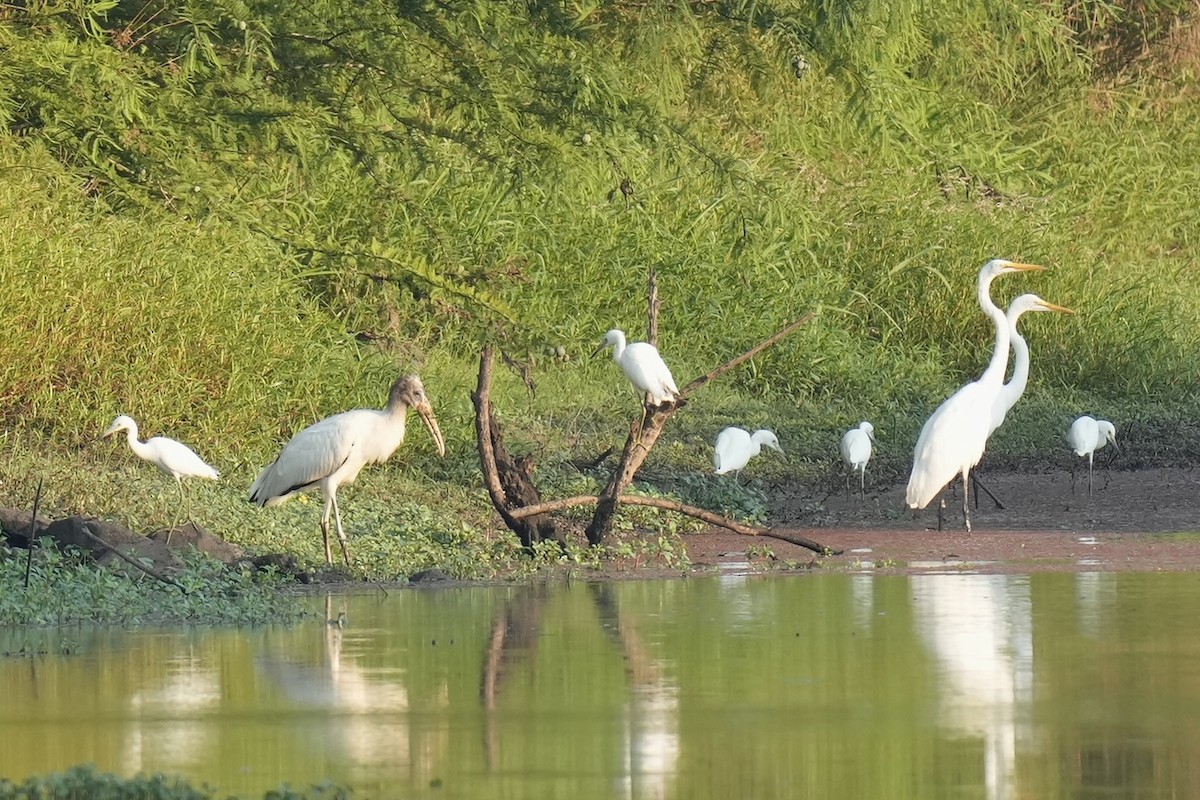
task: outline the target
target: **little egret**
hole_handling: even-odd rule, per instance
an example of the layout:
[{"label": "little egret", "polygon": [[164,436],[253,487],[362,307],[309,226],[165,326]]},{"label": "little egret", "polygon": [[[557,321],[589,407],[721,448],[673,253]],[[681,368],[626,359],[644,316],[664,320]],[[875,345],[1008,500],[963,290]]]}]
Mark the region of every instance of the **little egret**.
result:
[{"label": "little egret", "polygon": [[776,436],[772,431],[764,429],[757,430],[752,434],[742,428],[730,426],[720,431],[716,439],[713,460],[715,474],[722,475],[732,471],[739,474],[751,458],[759,454],[763,445],[782,454],[784,452]]},{"label": "little egret", "polygon": [[958,473],[963,480],[963,507],[965,528],[970,532],[968,478],[970,470],[982,457],[991,427],[992,408],[1002,388],[1008,359],[1010,332],[1006,317],[990,299],[990,285],[997,276],[1007,273],[1045,269],[1036,265],[993,259],[980,268],[977,283],[977,299],[982,310],[992,319],[995,329],[995,348],[989,364],[979,379],[964,386],[939,406],[922,427],[914,452],[914,461],[906,493],[906,503],[913,509],[924,508]]},{"label": "little egret", "polygon": [[654,345],[643,342],[635,342],[627,345],[625,334],[620,329],[612,329],[607,332],[602,342],[592,355],[594,356],[609,347],[613,347],[613,359],[621,368],[627,377],[639,391],[648,394],[650,405],[657,406],[676,400],[680,394],[669,369]]},{"label": "little egret", "polygon": [[[840,443],[840,451],[842,459],[852,473],[856,471],[860,472],[860,497],[865,498],[865,470],[872,453],[872,445],[875,440],[873,432],[873,425],[868,421],[862,421],[858,426],[847,431],[843,436]],[[847,478],[847,489],[849,478],[849,472]]]},{"label": "little egret", "polygon": [[138,426],[132,418],[126,415],[117,416],[101,438],[107,438],[122,430],[126,431],[129,447],[138,457],[155,465],[163,472],[176,479],[180,492],[180,503],[185,519],[188,515],[186,498],[182,482],[182,477],[194,477],[216,480],[220,477],[218,471],[206,463],[188,446],[171,438],[156,436],[144,442],[138,440]]},{"label": "little egret", "polygon": [[1098,420],[1086,415],[1080,417],[1073,422],[1068,432],[1068,442],[1078,457],[1087,456],[1089,464],[1089,497],[1092,496],[1092,484],[1094,452],[1104,447],[1106,443],[1110,442],[1116,447],[1116,432],[1114,424],[1105,420]]},{"label": "little egret", "polygon": [[419,376],[409,375],[397,379],[391,388],[387,406],[383,409],[357,409],[337,414],[317,422],[294,435],[275,460],[263,470],[250,487],[249,500],[260,506],[275,506],[306,490],[317,488],[322,492],[325,502],[321,525],[327,564],[333,564],[329,536],[329,522],[332,509],[336,524],[336,529],[346,566],[350,563],[346,537],[342,527],[336,493],[340,485],[352,483],[365,465],[385,462],[404,440],[408,408],[416,409],[434,438],[439,454],[444,456],[446,445]]}]

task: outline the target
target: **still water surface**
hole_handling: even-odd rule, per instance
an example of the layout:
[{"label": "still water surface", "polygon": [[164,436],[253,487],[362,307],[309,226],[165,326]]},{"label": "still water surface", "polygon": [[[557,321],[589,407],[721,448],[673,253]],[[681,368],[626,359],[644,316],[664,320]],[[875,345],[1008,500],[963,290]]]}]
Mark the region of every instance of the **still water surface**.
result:
[{"label": "still water surface", "polygon": [[[361,797],[496,798],[979,798],[1200,797],[1200,575],[1084,573],[1011,576],[956,574],[874,577],[869,575],[739,576],[668,581],[409,591],[311,600],[320,618],[291,628],[0,632],[0,651],[45,650],[44,656],[0,657],[0,775],[15,780],[87,761],[120,774],[178,773],[227,793],[261,796],[263,790],[331,781],[352,786]],[[323,621],[347,613],[344,630]]]}]

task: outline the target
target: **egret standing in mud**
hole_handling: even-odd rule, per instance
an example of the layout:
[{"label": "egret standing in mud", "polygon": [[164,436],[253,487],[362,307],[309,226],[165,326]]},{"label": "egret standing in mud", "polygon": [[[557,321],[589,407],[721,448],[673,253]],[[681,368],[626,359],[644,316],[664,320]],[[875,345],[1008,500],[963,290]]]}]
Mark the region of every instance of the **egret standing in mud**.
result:
[{"label": "egret standing in mud", "polygon": [[1085,415],[1080,417],[1073,422],[1068,432],[1068,441],[1077,456],[1087,456],[1089,467],[1088,493],[1091,498],[1093,491],[1093,466],[1094,452],[1104,447],[1106,443],[1110,442],[1116,447],[1116,432],[1114,424],[1105,420],[1098,420],[1090,416]]},{"label": "egret standing in mud", "polygon": [[650,405],[657,406],[678,400],[679,392],[671,373],[655,346],[645,342],[635,342],[627,345],[625,334],[620,329],[612,329],[607,332],[602,342],[592,354],[594,356],[609,347],[613,347],[613,360],[619,365],[630,382],[641,392],[648,395]]},{"label": "egret standing in mud", "polygon": [[922,427],[914,452],[914,461],[906,493],[906,503],[913,509],[924,508],[956,475],[961,474],[963,481],[963,511],[966,530],[970,531],[969,504],[969,472],[982,457],[991,428],[992,409],[1001,391],[1008,358],[1010,331],[1006,316],[990,299],[990,285],[997,276],[1009,273],[1045,269],[1036,265],[993,259],[980,268],[977,283],[977,299],[981,308],[992,320],[995,330],[995,346],[990,362],[979,379],[965,385],[939,406]]},{"label": "egret standing in mud", "polygon": [[218,471],[206,463],[187,445],[168,437],[156,436],[144,442],[138,440],[138,426],[132,418],[126,415],[117,416],[101,438],[107,438],[122,430],[126,431],[129,448],[140,458],[153,464],[176,480],[180,493],[180,505],[185,521],[189,515],[187,500],[182,481],[185,476],[216,480],[220,477]]},{"label": "egret standing in mud", "polygon": [[784,454],[777,437],[772,431],[764,429],[757,430],[752,434],[742,428],[731,426],[720,431],[715,441],[713,459],[715,474],[722,475],[732,471],[739,475],[751,458],[759,454],[763,446]]},{"label": "egret standing in mud", "polygon": [[865,470],[872,453],[872,445],[875,440],[873,432],[873,425],[868,421],[862,421],[858,426],[847,431],[843,436],[840,443],[840,453],[843,461],[849,470],[847,474],[847,489],[849,489],[849,476],[856,471],[860,474],[860,498],[865,499]]},{"label": "egret standing in mud", "polygon": [[249,500],[260,506],[275,506],[304,491],[316,488],[322,492],[325,502],[321,523],[326,562],[332,564],[329,529],[331,509],[336,523],[336,530],[346,566],[350,563],[346,536],[343,529],[336,495],[339,485],[352,483],[365,465],[385,462],[404,441],[408,408],[416,410],[434,438],[439,454],[445,456],[445,443],[419,376],[409,375],[397,379],[391,387],[388,404],[384,409],[359,409],[343,412],[319,421],[295,434],[274,461],[264,469],[250,487]]}]

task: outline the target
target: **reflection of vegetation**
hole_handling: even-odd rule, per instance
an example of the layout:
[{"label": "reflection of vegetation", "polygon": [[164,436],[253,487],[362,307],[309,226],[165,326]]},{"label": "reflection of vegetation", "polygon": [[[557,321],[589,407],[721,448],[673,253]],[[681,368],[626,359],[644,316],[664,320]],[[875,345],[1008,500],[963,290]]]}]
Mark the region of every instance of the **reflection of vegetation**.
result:
[{"label": "reflection of vegetation", "polygon": [[[207,787],[195,788],[185,778],[159,775],[129,778],[101,772],[91,765],[80,765],[59,773],[31,777],[17,785],[0,777],[0,800],[70,800],[74,798],[90,798],[94,800],[143,800],[150,797],[159,800],[229,800],[226,794]],[[353,796],[353,791],[345,787],[327,785],[301,790],[286,787],[264,793],[263,800],[343,800]]]},{"label": "reflection of vegetation", "polygon": [[202,555],[180,551],[186,568],[172,577],[186,592],[136,573],[132,578],[95,566],[90,559],[82,559],[53,547],[33,548],[28,587],[25,583],[26,558],[31,551],[0,548],[0,625],[59,625],[85,623],[123,624],[200,622],[210,624],[262,624],[294,621],[301,616],[292,599],[279,593],[281,583],[267,574],[253,578]]}]

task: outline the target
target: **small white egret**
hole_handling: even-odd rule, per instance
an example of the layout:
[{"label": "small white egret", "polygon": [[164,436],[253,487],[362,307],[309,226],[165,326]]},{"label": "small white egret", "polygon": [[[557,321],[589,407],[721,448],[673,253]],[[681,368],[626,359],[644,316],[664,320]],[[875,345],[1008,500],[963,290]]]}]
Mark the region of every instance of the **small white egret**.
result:
[{"label": "small white egret", "polygon": [[249,500],[261,506],[275,506],[304,491],[315,488],[322,492],[325,502],[321,525],[327,564],[333,564],[329,536],[329,519],[332,510],[345,563],[349,566],[350,560],[336,495],[339,486],[353,482],[363,466],[385,462],[404,440],[408,408],[416,409],[436,442],[439,455],[445,456],[445,443],[419,376],[409,375],[397,379],[391,387],[388,404],[384,409],[358,409],[340,413],[321,420],[295,434],[274,461],[264,469],[250,487]]},{"label": "small white egret", "polygon": [[1005,317],[1009,327],[1011,345],[1014,355],[1014,368],[1011,378],[1002,388],[993,407],[991,426],[991,433],[1001,426],[1007,414],[1021,398],[1027,385],[1029,368],[1029,349],[1026,341],[1018,330],[1018,321],[1025,312],[1045,312],[1050,311],[1070,314],[1074,314],[1073,310],[1044,301],[1035,294],[1024,294],[1014,299],[1010,304]]},{"label": "small white egret", "polygon": [[906,493],[906,503],[913,509],[924,508],[958,473],[963,480],[963,510],[965,528],[970,531],[968,492],[969,471],[982,457],[991,428],[992,408],[1002,387],[1008,359],[1010,331],[1005,315],[990,299],[990,285],[997,276],[1007,273],[1045,269],[1036,265],[993,259],[980,268],[977,283],[977,299],[982,310],[992,319],[995,329],[995,348],[989,364],[979,379],[965,385],[940,405],[922,427],[914,452],[914,461]]},{"label": "small white egret", "polygon": [[122,430],[126,431],[129,447],[138,457],[155,465],[163,472],[175,478],[180,491],[180,504],[186,520],[188,514],[187,501],[182,482],[183,477],[194,477],[216,480],[220,477],[218,471],[206,463],[188,446],[171,438],[156,436],[144,442],[138,440],[138,426],[132,418],[126,415],[118,415],[101,438],[107,438]]},{"label": "small white egret", "polygon": [[715,441],[713,459],[715,474],[722,475],[732,471],[739,474],[751,458],[759,454],[764,446],[784,454],[777,437],[772,431],[764,429],[757,430],[752,434],[742,428],[731,426],[720,431]]},{"label": "small white egret", "polygon": [[1073,422],[1068,432],[1068,441],[1077,456],[1088,456],[1089,470],[1088,495],[1092,497],[1093,485],[1092,481],[1094,452],[1104,447],[1106,443],[1110,442],[1116,447],[1116,430],[1114,424],[1105,420],[1098,420],[1090,416],[1085,415],[1080,417]]},{"label": "small white egret", "polygon": [[639,391],[648,394],[650,405],[657,406],[676,400],[680,394],[669,369],[654,345],[643,342],[626,343],[625,333],[617,328],[607,332],[602,342],[593,353],[593,357],[608,347],[613,347],[613,359],[621,368],[627,377]]},{"label": "small white egret", "polygon": [[849,469],[847,476],[847,489],[849,485],[849,475],[856,471],[860,473],[860,496],[865,498],[865,470],[872,453],[872,445],[875,441],[873,425],[868,421],[862,421],[858,426],[847,431],[843,436],[840,443],[840,451],[842,459]]}]

